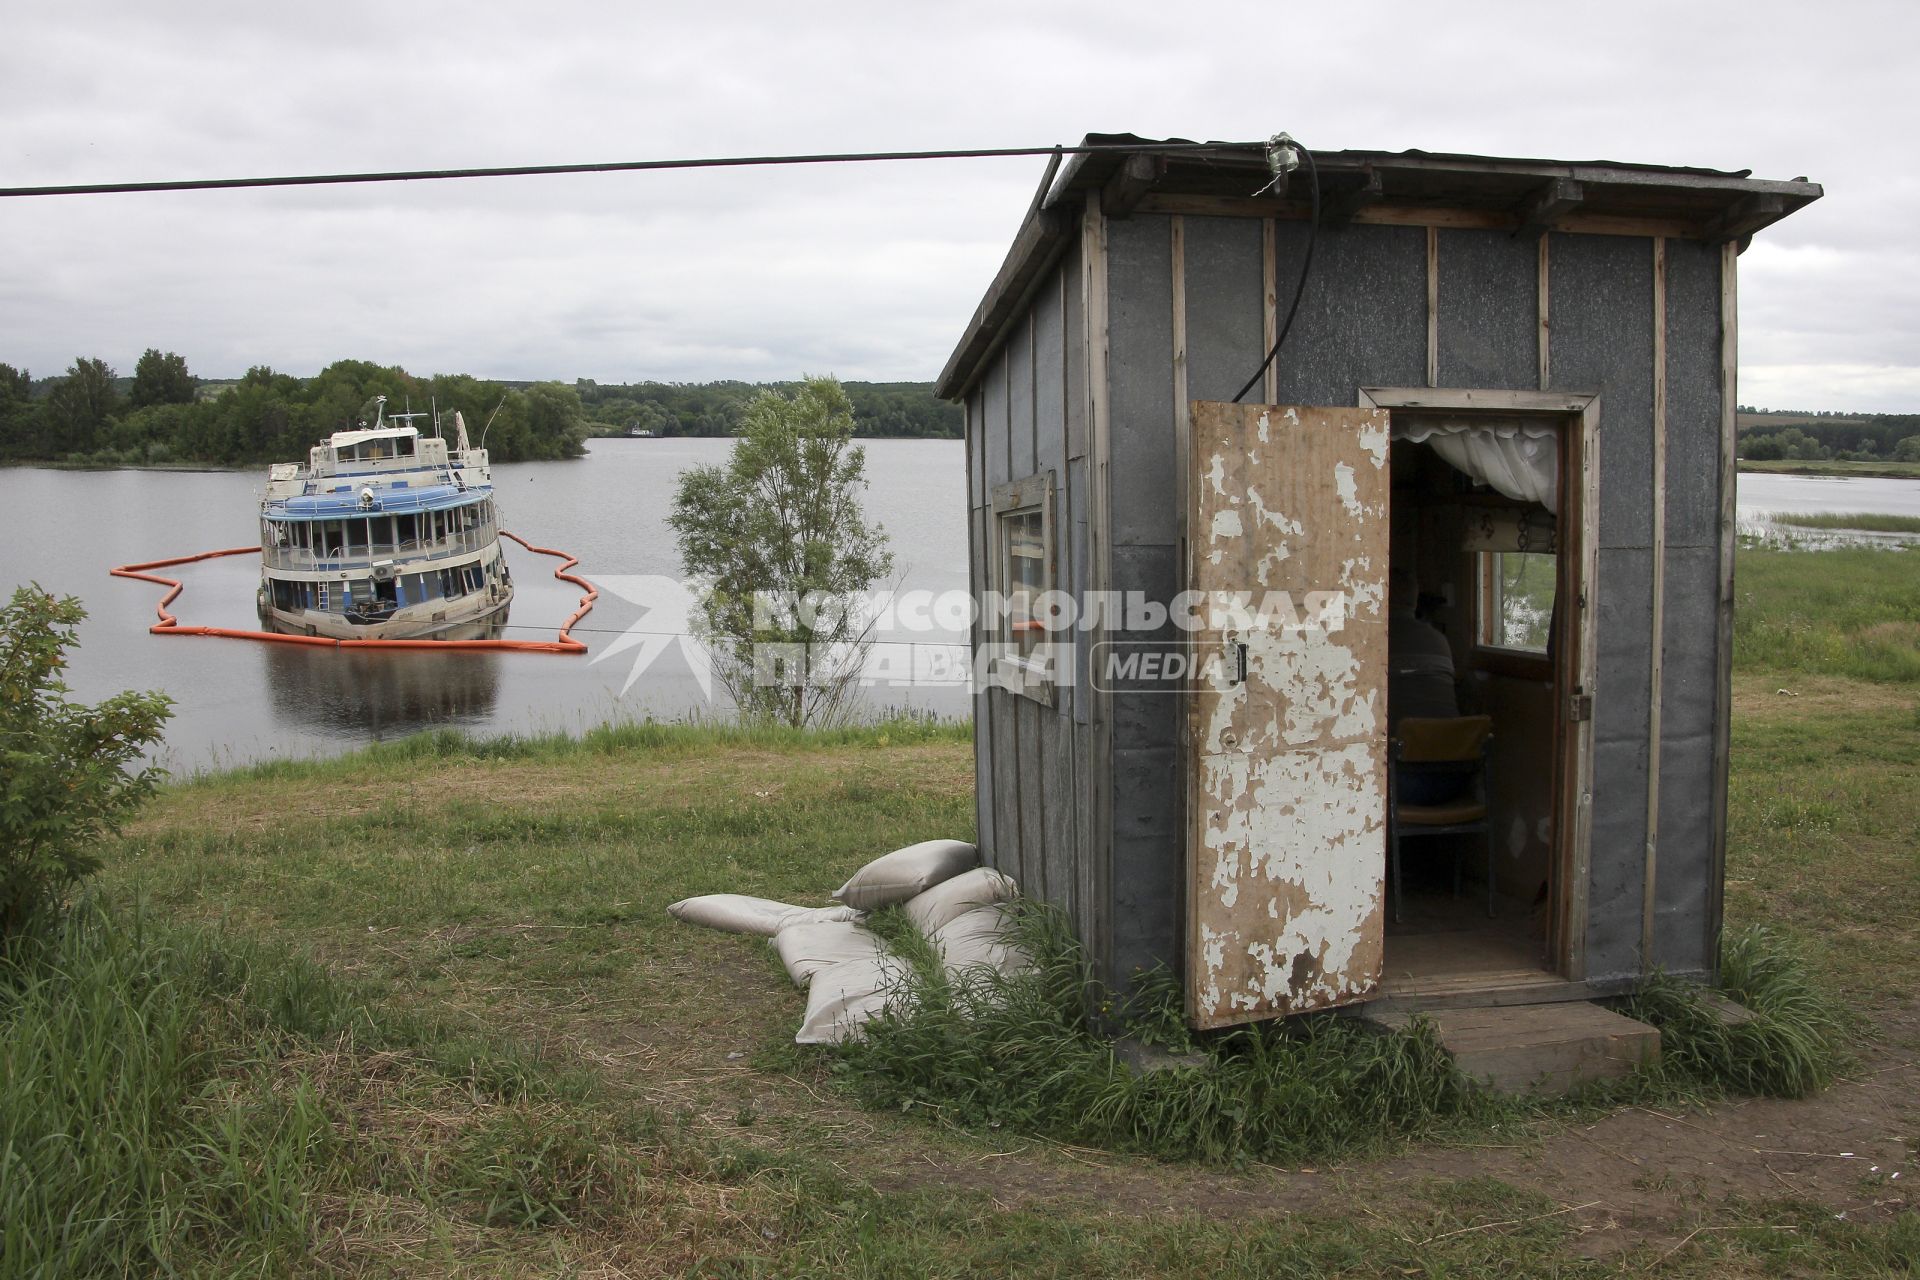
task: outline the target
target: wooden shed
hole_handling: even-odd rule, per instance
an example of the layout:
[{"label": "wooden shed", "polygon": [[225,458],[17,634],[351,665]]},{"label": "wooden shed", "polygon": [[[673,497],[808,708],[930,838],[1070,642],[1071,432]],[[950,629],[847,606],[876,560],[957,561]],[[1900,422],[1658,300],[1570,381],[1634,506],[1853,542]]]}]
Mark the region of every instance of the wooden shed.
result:
[{"label": "wooden shed", "polygon": [[[1179,151],[1127,135],[1096,135],[1047,178],[937,387],[965,407],[973,589],[1006,603],[984,611],[973,638],[993,654],[975,699],[979,839],[989,862],[1069,913],[1103,981],[1119,989],[1156,964],[1180,977],[1194,1026],[1219,1026],[1345,1003],[1539,1003],[1623,992],[1651,970],[1710,975],[1722,922],[1734,566],[1736,263],[1750,235],[1821,195],[1818,185],[1697,169],[1411,153],[1315,152],[1269,185],[1274,147],[1219,144]],[[1415,815],[1416,764],[1389,764],[1394,744],[1414,739],[1412,673],[1451,667],[1446,707],[1418,707],[1426,724],[1485,715],[1492,731],[1479,762],[1453,766],[1453,824]],[[1278,357],[1255,377],[1280,335],[1306,258],[1304,289]],[[1390,876],[1390,827],[1403,834],[1404,876]]]}]

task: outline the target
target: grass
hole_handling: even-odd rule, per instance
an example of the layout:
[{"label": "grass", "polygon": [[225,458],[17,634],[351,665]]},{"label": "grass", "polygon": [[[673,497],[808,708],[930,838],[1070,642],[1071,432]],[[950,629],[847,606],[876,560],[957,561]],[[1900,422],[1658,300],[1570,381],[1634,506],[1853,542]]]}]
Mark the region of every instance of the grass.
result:
[{"label": "grass", "polygon": [[[982,968],[955,980],[942,971],[938,958],[903,919],[878,925],[912,963],[899,996],[865,1038],[843,1047],[837,1069],[869,1106],[922,1111],[965,1128],[1039,1134],[1067,1143],[1165,1158],[1238,1162],[1311,1162],[1381,1150],[1394,1142],[1506,1113],[1504,1108],[1468,1086],[1424,1024],[1405,1034],[1382,1034],[1336,1013],[1248,1027],[1193,1045],[1180,1028],[1178,992],[1171,983],[1155,983],[1107,1020],[1083,954],[1060,913],[1041,904],[1021,903],[1014,922],[1015,936],[1032,966],[1008,977]],[[1132,1071],[1117,1056],[1111,1031],[1187,1051],[1194,1064],[1149,1072]]]},{"label": "grass", "polygon": [[[1042,973],[997,1014],[950,987],[846,1057],[802,1053],[789,1042],[803,1000],[757,942],[673,924],[662,908],[687,893],[730,890],[815,902],[875,850],[973,829],[972,758],[964,727],[905,721],[821,738],[719,727],[630,726],[589,735],[478,742],[436,733],[332,760],[272,764],[172,785],[109,853],[102,898],[59,948],[0,981],[0,1269],[4,1274],[257,1273],[1030,1276],[1911,1274],[1920,1258],[1920,1223],[1911,1211],[1864,1222],[1834,1217],[1856,1199],[1765,1184],[1750,1198],[1673,1199],[1633,1210],[1620,1251],[1587,1257],[1612,1220],[1539,1178],[1436,1175],[1450,1152],[1533,1147],[1599,1121],[1601,1106],[1523,1113],[1463,1094],[1419,1038],[1359,1037],[1330,1019],[1209,1044],[1200,1066],[1139,1079],[1116,1064],[1066,982],[1078,960],[1036,928]],[[1766,924],[1819,975],[1822,993],[1739,933],[1724,972],[1764,1017],[1753,1032],[1687,1026],[1699,1014],[1687,992],[1649,992],[1646,1013],[1670,1026],[1669,1071],[1629,1100],[1695,1099],[1730,1088],[1793,1094],[1832,1070],[1825,1048],[1866,1049],[1857,1023],[1835,1029],[1806,1014],[1834,1008],[1907,1009],[1920,982],[1920,858],[1920,716],[1910,678],[1874,647],[1877,628],[1915,620],[1913,579],[1903,554],[1743,552],[1728,876],[1729,921]],[[1147,1037],[1185,1049],[1178,1020],[1151,993],[1119,1013]],[[1221,1162],[1225,1171],[1144,1161],[1191,1156]],[[1428,1145],[1382,1166],[1375,1157],[1413,1139]]]},{"label": "grass", "polygon": [[1742,548],[1736,568],[1735,664],[1744,673],[1839,676],[1870,682],[1906,685],[1920,684],[1920,572],[1915,572],[1906,553],[1873,548],[1839,548],[1814,552]]},{"label": "grass", "polygon": [[1776,524],[1805,528],[1890,533],[1920,533],[1920,517],[1875,513],[1789,513],[1772,513],[1769,519]]},{"label": "grass", "polygon": [[590,1089],[507,1048],[384,1013],[305,959],[205,930],[157,923],[137,907],[87,900],[55,936],[18,949],[0,973],[0,1248],[8,1276],[282,1273],[317,1263],[330,1268],[456,1238],[483,1252],[516,1229],[601,1227],[648,1204],[647,1180],[671,1170],[693,1182],[739,1180],[718,1164],[688,1165],[647,1113],[594,1104]]}]

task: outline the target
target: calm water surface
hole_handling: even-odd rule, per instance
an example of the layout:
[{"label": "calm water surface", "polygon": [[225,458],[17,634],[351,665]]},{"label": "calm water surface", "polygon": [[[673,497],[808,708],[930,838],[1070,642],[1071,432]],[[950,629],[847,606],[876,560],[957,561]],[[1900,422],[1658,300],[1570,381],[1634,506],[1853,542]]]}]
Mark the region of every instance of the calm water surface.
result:
[{"label": "calm water surface", "polygon": [[[506,653],[354,652],[147,633],[163,588],[108,576],[111,566],[255,543],[263,472],[62,471],[28,468],[0,469],[0,591],[31,581],[84,600],[89,614],[67,680],[77,696],[92,701],[126,688],[162,689],[177,701],[160,762],[176,772],[275,758],[325,754],[432,726],[453,725],[484,733],[580,730],[611,720],[724,713],[725,703],[708,700],[675,644],[628,686],[636,650],[607,652],[628,629],[657,630],[631,581],[648,575],[679,576],[678,557],[666,519],[676,478],[685,467],[724,460],[728,440],[603,440],[589,441],[589,456],[578,461],[498,465],[493,472],[504,526],[539,544],[578,554],[581,573],[602,583],[601,601],[574,634],[591,649],[587,656]],[[966,590],[964,454],[954,441],[868,441],[868,511],[890,534],[903,589]],[[184,624],[254,627],[258,557],[240,556],[167,571],[186,585],[172,609]],[[557,560],[506,545],[517,588],[508,637],[547,640],[576,605],[579,591],[550,577]],[[952,683],[903,684],[873,690],[872,704],[963,714],[965,691]],[[951,656],[939,632],[917,634],[920,647],[884,649],[902,671],[909,656]]]},{"label": "calm water surface", "polygon": [[[352,652],[147,634],[160,588],[107,576],[111,565],[253,544],[263,471],[187,473],[0,469],[0,591],[30,581],[84,599],[89,612],[68,679],[76,694],[92,701],[126,688],[161,688],[178,703],[160,762],[176,772],[274,758],[324,754],[431,726],[454,725],[484,733],[580,730],[611,720],[723,713],[700,689],[677,648],[654,660],[630,685],[635,650],[610,651],[626,632],[659,629],[652,611],[620,593],[646,574],[679,577],[678,557],[665,518],[680,470],[725,458],[727,440],[590,441],[587,459],[495,467],[497,494],[505,525],[538,544],[571,550],[603,588],[600,603],[575,635],[591,648],[585,657],[530,654]],[[963,449],[952,441],[869,441],[867,509],[890,533],[904,589],[966,590]],[[1771,512],[1862,511],[1920,515],[1920,481],[1742,475],[1737,500],[1743,522]],[[253,627],[257,557],[236,557],[177,570],[187,589],[173,608],[183,623]],[[576,604],[577,591],[550,578],[554,562],[508,545],[517,591],[509,636],[547,639]],[[896,671],[918,658],[922,681],[875,689],[870,704],[965,714],[965,691],[948,681],[925,682],[928,662],[952,658],[954,636],[934,632],[881,651]]]}]

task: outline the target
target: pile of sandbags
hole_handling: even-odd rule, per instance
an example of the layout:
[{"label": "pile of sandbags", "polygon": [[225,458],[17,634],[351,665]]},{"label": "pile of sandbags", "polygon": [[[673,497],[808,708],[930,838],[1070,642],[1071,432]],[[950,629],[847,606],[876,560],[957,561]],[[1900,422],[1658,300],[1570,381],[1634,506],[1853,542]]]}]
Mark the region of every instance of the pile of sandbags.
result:
[{"label": "pile of sandbags", "polygon": [[879,1015],[899,988],[904,962],[859,921],[865,913],[897,904],[929,938],[950,975],[983,965],[1008,973],[1025,961],[1007,937],[1007,905],[1018,893],[1012,879],[980,864],[977,846],[961,841],[933,840],[895,850],[866,864],[832,895],[842,905],[810,909],[741,895],[721,894],[685,899],[668,907],[676,919],[720,929],[768,936],[793,982],[810,990],[807,1011],[796,1040],[802,1044],[833,1043],[859,1034],[867,1021]]}]

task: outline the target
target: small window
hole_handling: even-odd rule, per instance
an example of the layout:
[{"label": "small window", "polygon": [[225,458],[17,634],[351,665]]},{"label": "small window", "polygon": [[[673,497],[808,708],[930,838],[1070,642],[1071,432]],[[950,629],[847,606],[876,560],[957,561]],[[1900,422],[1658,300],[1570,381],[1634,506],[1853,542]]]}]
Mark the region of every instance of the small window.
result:
[{"label": "small window", "polygon": [[1045,472],[995,488],[992,507],[995,572],[992,586],[1000,593],[1004,608],[995,641],[999,647],[995,676],[1001,683],[1035,699],[1052,704],[1054,679],[1050,664],[1052,636],[1045,613],[1056,586],[1052,518],[1052,472]]},{"label": "small window", "polygon": [[1493,551],[1480,553],[1481,603],[1477,641],[1482,647],[1538,656],[1547,655],[1556,594],[1558,568],[1556,555],[1539,552]]}]

